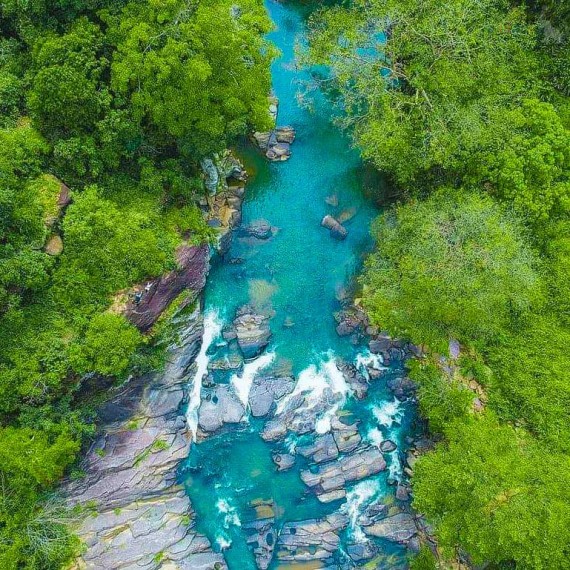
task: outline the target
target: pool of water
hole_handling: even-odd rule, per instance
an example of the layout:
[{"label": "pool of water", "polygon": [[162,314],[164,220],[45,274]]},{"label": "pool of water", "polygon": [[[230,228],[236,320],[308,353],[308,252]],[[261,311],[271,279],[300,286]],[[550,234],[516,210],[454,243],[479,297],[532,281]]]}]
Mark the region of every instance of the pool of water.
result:
[{"label": "pool of water", "polygon": [[[278,124],[294,126],[297,135],[289,162],[269,163],[255,150],[246,146],[239,151],[252,175],[243,207],[243,225],[264,218],[275,228],[275,235],[267,241],[235,236],[227,258],[214,262],[205,293],[206,332],[197,377],[201,378],[209,359],[222,355],[228,350],[220,335],[223,326],[232,322],[237,308],[247,303],[271,315],[272,341],[261,358],[246,365],[241,379],[231,373],[217,376],[216,381],[233,383],[239,389],[243,376],[263,367],[277,369],[309,382],[335,384],[327,364],[339,356],[354,363],[367,354],[365,346],[355,346],[337,335],[333,313],[340,309],[339,299],[350,286],[371,246],[370,223],[379,214],[374,198],[378,193],[377,182],[339,131],[330,123],[330,111],[325,101],[317,101],[312,111],[298,104],[297,92],[307,72],[296,67],[294,57],[295,42],[302,39],[307,8],[267,0],[267,7],[276,26],[270,37],[282,53],[272,66],[273,88],[280,102]],[[197,528],[209,537],[215,549],[222,549],[231,570],[256,569],[255,559],[246,541],[244,526],[269,501],[273,502],[277,530],[282,523],[321,517],[339,509],[350,514],[377,497],[390,504],[395,489],[387,485],[387,477],[401,475],[399,451],[388,457],[388,470],[348,489],[348,499],[322,505],[299,478],[299,469],[308,466],[300,461],[292,470],[278,473],[271,454],[299,442],[290,438],[271,445],[259,436],[265,420],[251,418],[193,445],[181,474],[197,516]],[[361,402],[347,396],[342,409],[360,421],[360,435],[372,444],[388,437],[404,446],[414,420],[413,404],[395,400],[383,381],[372,383],[367,398]],[[335,241],[319,223],[325,214],[343,217],[349,233],[345,241]],[[380,545],[384,558],[375,567],[395,568],[404,555],[403,548],[389,543]],[[343,543],[360,539],[360,530],[353,523],[343,533]],[[339,567],[345,567],[342,547],[337,555]]]}]

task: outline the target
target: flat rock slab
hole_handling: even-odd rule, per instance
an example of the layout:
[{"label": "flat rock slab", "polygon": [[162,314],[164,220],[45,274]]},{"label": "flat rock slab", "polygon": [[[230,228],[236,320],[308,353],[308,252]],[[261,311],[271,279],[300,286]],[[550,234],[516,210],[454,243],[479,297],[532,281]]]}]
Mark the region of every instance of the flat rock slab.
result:
[{"label": "flat rock slab", "polygon": [[364,528],[364,531],[367,535],[388,540],[394,542],[405,543],[418,533],[414,517],[408,513],[400,513],[386,518]]},{"label": "flat rock slab", "polygon": [[245,414],[245,409],[242,403],[234,392],[230,385],[220,385],[215,386],[213,390],[207,392],[202,399],[199,411],[198,422],[201,429],[207,432],[214,432],[227,423],[239,423],[243,418]]},{"label": "flat rock slab", "polygon": [[295,379],[291,377],[266,377],[262,376],[254,378],[249,394],[249,398],[248,402],[250,407],[251,413],[254,417],[260,417],[268,415],[272,408],[274,403],[286,395],[291,393],[295,386]]}]

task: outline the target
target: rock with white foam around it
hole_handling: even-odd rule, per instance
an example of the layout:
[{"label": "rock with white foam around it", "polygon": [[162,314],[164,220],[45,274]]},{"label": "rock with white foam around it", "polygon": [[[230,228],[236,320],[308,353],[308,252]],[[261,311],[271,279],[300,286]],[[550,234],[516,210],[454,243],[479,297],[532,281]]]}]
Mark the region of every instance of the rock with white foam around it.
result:
[{"label": "rock with white foam around it", "polygon": [[199,411],[198,422],[201,429],[207,432],[213,432],[219,429],[226,423],[239,423],[243,418],[245,414],[245,409],[242,403],[232,390],[229,385],[217,385],[214,389],[203,394],[202,402]]},{"label": "rock with white foam around it", "polygon": [[330,215],[326,215],[321,222],[321,226],[329,229],[331,237],[339,240],[343,240],[348,236],[348,231],[343,225]]},{"label": "rock with white foam around it", "polygon": [[245,359],[250,360],[256,358],[265,348],[269,343],[271,336],[271,332],[269,326],[269,317],[258,314],[249,306],[245,306],[238,310],[238,315],[233,323],[236,332],[238,345]]},{"label": "rock with white foam around it", "polygon": [[268,377],[262,376],[254,379],[249,394],[249,405],[251,410],[251,414],[255,417],[262,417],[268,415],[275,402],[293,391],[295,384],[294,378],[290,377]]},{"label": "rock with white foam around it", "polygon": [[358,481],[380,472],[386,469],[386,462],[378,448],[364,448],[352,454],[322,465],[318,469],[301,471],[300,475],[303,482],[317,494],[317,498],[332,491],[343,490],[347,483]]}]

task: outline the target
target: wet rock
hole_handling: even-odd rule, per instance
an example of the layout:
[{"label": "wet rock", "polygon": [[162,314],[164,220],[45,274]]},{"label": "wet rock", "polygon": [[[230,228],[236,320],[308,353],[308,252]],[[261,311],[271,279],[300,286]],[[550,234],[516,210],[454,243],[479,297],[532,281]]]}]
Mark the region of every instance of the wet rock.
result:
[{"label": "wet rock", "polygon": [[379,502],[375,502],[367,506],[358,518],[356,523],[360,526],[369,526],[380,520],[384,518],[388,512],[388,506],[384,504]]},{"label": "wet rock", "polygon": [[176,345],[171,351],[168,365],[162,373],[132,379],[100,409],[99,418],[105,425],[80,467],[86,474],[81,480],[66,482],[62,491],[70,507],[96,504],[96,511],[86,510],[87,517],[74,530],[86,545],[76,567],[103,570],[114,568],[138,568],[148,570],[156,568],[156,556],[160,553],[165,566],[181,570],[187,568],[200,569],[213,568],[216,564],[223,570],[226,566],[221,555],[213,553],[207,539],[195,531],[194,517],[187,495],[177,483],[177,466],[187,455],[191,437],[184,417],[179,412],[187,386],[187,378],[195,369],[194,358],[198,352],[203,333],[202,320],[198,308],[179,326]]},{"label": "wet rock", "polygon": [[382,455],[379,450],[372,448],[368,448],[356,452],[351,455],[345,456],[334,462],[327,463],[313,470],[305,470],[300,473],[301,478],[305,484],[313,489],[318,496],[322,494],[337,490],[343,489],[347,483],[360,480],[380,472],[386,468],[386,463]]},{"label": "wet rock", "polygon": [[227,423],[239,423],[245,415],[245,408],[239,399],[234,393],[229,385],[217,385],[213,390],[205,395],[202,400],[199,411],[198,422],[201,429],[207,432],[213,432],[217,430]]},{"label": "wet rock", "polygon": [[274,528],[274,518],[253,521],[244,525],[244,529],[247,534],[247,542],[253,552],[256,559],[257,567],[261,570],[267,570],[271,562],[275,545],[276,535]]},{"label": "wet rock", "polygon": [[337,324],[336,332],[341,336],[348,336],[354,333],[363,331],[368,324],[368,320],[364,312],[354,306],[334,313],[334,318]]},{"label": "wet rock", "polygon": [[342,453],[348,453],[356,449],[361,442],[361,437],[358,431],[357,424],[347,425],[336,418],[331,421],[332,433],[338,450]]},{"label": "wet rock", "polygon": [[364,532],[368,535],[375,537],[385,539],[394,542],[404,543],[417,534],[418,530],[416,524],[412,515],[407,513],[400,513],[384,519],[364,528]]},{"label": "wet rock", "polygon": [[412,396],[415,392],[417,388],[414,382],[410,379],[406,377],[397,377],[391,378],[387,381],[387,386],[397,398],[404,399]]},{"label": "wet rock", "polygon": [[355,562],[364,562],[371,559],[378,554],[378,549],[374,543],[370,541],[360,542],[354,543],[347,545],[347,553],[351,559]]},{"label": "wet rock", "polygon": [[348,234],[348,230],[340,223],[334,218],[330,215],[326,215],[321,221],[321,225],[329,230],[332,237],[339,240],[342,240],[346,238]]},{"label": "wet rock", "polygon": [[330,433],[316,438],[313,444],[302,446],[297,446],[296,452],[306,458],[310,458],[315,463],[320,463],[338,458],[339,452],[334,439]]},{"label": "wet rock", "polygon": [[245,226],[239,231],[241,235],[249,237],[253,237],[257,239],[264,240],[271,238],[273,234],[272,226],[266,220],[260,219],[261,220],[256,220]]},{"label": "wet rock", "polygon": [[273,162],[277,162],[284,161],[289,159],[291,155],[290,144],[286,143],[272,142],[271,136],[269,140],[269,145],[267,150],[265,154],[268,159]]},{"label": "wet rock", "polygon": [[409,486],[398,483],[396,491],[396,498],[401,501],[408,501],[410,498],[410,494],[411,488],[410,490]]},{"label": "wet rock", "polygon": [[341,224],[351,220],[356,214],[357,212],[357,208],[353,207],[343,210],[337,217],[337,221]]},{"label": "wet rock", "polygon": [[233,322],[236,332],[238,344],[243,355],[246,360],[254,359],[263,351],[270,341],[271,333],[267,316],[256,314],[251,307],[245,306],[238,311],[238,315]]},{"label": "wet rock", "polygon": [[284,143],[291,144],[294,142],[296,135],[294,128],[290,126],[283,126],[275,128],[275,137],[279,143]]},{"label": "wet rock", "polygon": [[380,354],[388,350],[391,346],[391,339],[388,337],[379,336],[375,339],[370,340],[369,345],[370,352],[374,354]]},{"label": "wet rock", "polygon": [[243,366],[243,359],[241,355],[235,352],[232,352],[225,357],[212,360],[208,363],[208,370],[213,371],[213,370],[226,371],[233,371],[240,370]]},{"label": "wet rock", "polygon": [[295,456],[290,454],[284,453],[278,454],[273,454],[272,458],[274,462],[278,467],[278,471],[285,471],[293,467],[295,463]]},{"label": "wet rock", "polygon": [[358,399],[363,399],[366,395],[369,387],[365,377],[361,374],[354,365],[338,358],[336,365],[337,369],[342,373],[345,380],[349,385]]},{"label": "wet rock", "polygon": [[261,417],[267,415],[275,402],[293,391],[295,384],[294,378],[290,377],[262,377],[254,378],[249,394],[249,404],[253,417]]},{"label": "wet rock", "polygon": [[380,450],[384,453],[388,453],[394,451],[397,447],[396,443],[391,440],[388,439],[381,442],[380,446]]},{"label": "wet rock", "polygon": [[284,524],[277,545],[277,560],[284,562],[293,562],[326,561],[330,559],[340,546],[340,532],[345,529],[348,524],[348,518],[344,515],[337,512],[320,520],[311,520],[296,522],[291,522]]}]

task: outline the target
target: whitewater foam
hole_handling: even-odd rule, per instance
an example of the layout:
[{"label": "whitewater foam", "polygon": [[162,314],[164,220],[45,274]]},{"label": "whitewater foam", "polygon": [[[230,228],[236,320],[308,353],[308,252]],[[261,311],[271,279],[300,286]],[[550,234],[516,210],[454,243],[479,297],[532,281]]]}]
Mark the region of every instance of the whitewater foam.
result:
[{"label": "whitewater foam", "polygon": [[230,381],[235,393],[246,409],[248,406],[249,395],[253,381],[258,373],[272,362],[275,356],[275,352],[270,352],[265,354],[250,362],[246,363],[241,373],[233,375]]},{"label": "whitewater foam", "polygon": [[341,507],[341,511],[345,513],[349,519],[349,527],[355,541],[358,542],[364,542],[367,540],[362,528],[358,525],[358,521],[364,509],[376,498],[380,491],[380,483],[376,480],[368,480],[356,484],[351,490],[347,491],[346,498],[346,503]]},{"label": "whitewater foam", "polygon": [[401,407],[401,402],[395,399],[391,401],[384,401],[381,405],[372,407],[372,411],[374,416],[380,425],[389,428],[394,424],[400,425],[403,415],[403,410]]},{"label": "whitewater foam", "polygon": [[207,352],[212,343],[220,333],[222,328],[222,324],[218,319],[218,314],[214,311],[210,311],[204,317],[204,332],[201,347],[198,355],[195,360],[196,364],[196,372],[193,380],[186,414],[187,424],[192,434],[193,441],[196,441],[197,428],[198,422],[198,412],[201,401],[201,395],[202,379],[207,372],[209,361],[209,357]]}]

